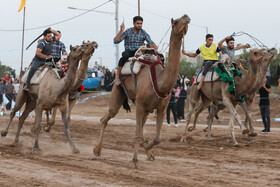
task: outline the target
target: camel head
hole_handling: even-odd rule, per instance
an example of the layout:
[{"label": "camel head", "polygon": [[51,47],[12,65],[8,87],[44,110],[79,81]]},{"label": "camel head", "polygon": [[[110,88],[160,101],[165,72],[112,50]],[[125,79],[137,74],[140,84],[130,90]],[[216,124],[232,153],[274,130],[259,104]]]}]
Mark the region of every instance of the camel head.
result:
[{"label": "camel head", "polygon": [[190,24],[190,19],[188,15],[184,14],[186,15],[184,15],[180,18],[173,20],[173,18],[171,19],[172,29],[172,33],[173,31],[175,35],[182,37],[185,37],[183,36],[187,33],[188,27],[189,22]]},{"label": "camel head", "polygon": [[67,58],[68,63],[69,62],[69,58],[71,55],[71,57],[76,59],[81,58],[85,50],[80,47],[82,46],[74,46],[74,48],[71,44],[70,46],[70,52]]},{"label": "camel head", "polygon": [[84,42],[83,40],[83,44],[81,46],[82,49],[84,49],[83,57],[81,58],[85,59],[90,58],[95,50],[98,46],[98,45],[95,41],[91,42],[90,41]]},{"label": "camel head", "polygon": [[277,50],[274,48],[270,48],[272,49],[252,49],[250,52],[249,62],[252,63],[258,64],[261,63],[270,63],[270,62],[275,55],[277,54]]}]

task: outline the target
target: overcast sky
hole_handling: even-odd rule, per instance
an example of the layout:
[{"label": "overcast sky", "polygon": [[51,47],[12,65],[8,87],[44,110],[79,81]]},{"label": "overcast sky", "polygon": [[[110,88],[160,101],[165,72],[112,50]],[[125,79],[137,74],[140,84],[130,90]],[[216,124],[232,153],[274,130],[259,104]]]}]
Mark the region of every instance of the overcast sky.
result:
[{"label": "overcast sky", "polygon": [[[222,38],[235,32],[242,31],[249,33],[257,38],[269,47],[275,47],[279,48],[280,34],[280,13],[279,9],[280,5],[280,0],[190,0],[141,0],[141,15],[144,19],[143,29],[149,33],[153,41],[158,44],[170,25],[170,19],[180,17],[184,14],[188,14],[191,19],[191,24],[185,39],[185,48],[190,51],[195,50],[204,43],[206,31],[206,29],[196,25],[207,26],[210,33],[214,34],[214,42],[218,43]],[[99,46],[90,62],[91,66],[95,60],[111,69],[115,67],[115,48],[113,44],[113,39],[115,35],[115,22],[114,15],[91,12],[80,17],[51,27],[62,32],[62,36],[61,40],[66,46],[69,53],[69,45],[79,45],[84,40],[96,41]],[[67,9],[73,7],[85,9],[91,9],[109,0],[26,0],[26,29],[48,25],[70,18],[84,12],[85,11]],[[8,65],[17,70],[18,74],[20,69],[21,49],[21,32],[6,32],[0,31],[0,60],[3,64]],[[16,30],[22,28],[23,10],[18,14],[18,10],[21,0],[1,0],[0,5],[0,30],[7,29]],[[120,24],[124,18],[126,28],[132,27],[132,19],[137,13],[137,4],[138,0],[119,0]],[[38,29],[25,32],[25,48],[38,36],[42,33],[44,29]],[[32,59],[35,53],[36,45],[32,45],[30,49],[24,52],[24,66],[28,66]],[[95,10],[103,11],[114,12],[116,7],[112,1]],[[246,43],[255,44],[252,40],[246,36],[236,37],[236,43]],[[163,41],[169,43],[170,31]],[[120,45],[120,52],[123,52],[123,42]]]}]

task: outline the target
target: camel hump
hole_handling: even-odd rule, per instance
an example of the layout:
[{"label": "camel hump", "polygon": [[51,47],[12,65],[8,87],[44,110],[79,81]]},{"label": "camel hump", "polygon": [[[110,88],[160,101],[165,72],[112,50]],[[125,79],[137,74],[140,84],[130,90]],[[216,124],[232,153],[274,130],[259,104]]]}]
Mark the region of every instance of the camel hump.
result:
[{"label": "camel hump", "polygon": [[[57,70],[58,69],[53,68],[55,69],[49,69],[48,66],[43,66],[39,68],[34,74],[30,82],[31,85],[34,84],[32,85],[36,84],[40,84],[41,81],[46,74],[48,70],[50,70],[54,72],[57,76],[59,78],[60,78],[58,73]],[[22,78],[22,83],[26,83],[27,78],[30,68],[25,72],[25,73]]]}]

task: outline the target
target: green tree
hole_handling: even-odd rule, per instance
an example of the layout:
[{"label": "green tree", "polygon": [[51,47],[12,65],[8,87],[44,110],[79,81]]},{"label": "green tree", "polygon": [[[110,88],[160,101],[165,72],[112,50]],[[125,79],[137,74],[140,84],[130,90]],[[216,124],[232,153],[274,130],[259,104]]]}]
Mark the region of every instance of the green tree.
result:
[{"label": "green tree", "polygon": [[197,70],[198,68],[196,64],[188,62],[187,61],[186,59],[181,59],[180,61],[179,72],[180,74],[184,74],[186,76],[190,79],[191,79]]},{"label": "green tree", "polygon": [[3,66],[1,60],[0,63],[0,77],[5,76],[6,73],[9,73],[10,69],[13,69],[11,67],[4,65]]}]

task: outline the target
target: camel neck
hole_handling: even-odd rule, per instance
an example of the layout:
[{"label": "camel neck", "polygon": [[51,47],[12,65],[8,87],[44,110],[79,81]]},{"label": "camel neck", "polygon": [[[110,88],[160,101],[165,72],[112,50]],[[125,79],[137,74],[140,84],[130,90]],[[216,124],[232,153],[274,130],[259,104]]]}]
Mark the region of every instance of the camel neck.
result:
[{"label": "camel neck", "polygon": [[80,59],[81,58],[75,58],[71,57],[71,54],[70,54],[68,59],[69,65],[68,71],[65,77],[60,80],[59,93],[58,95],[65,94],[63,93],[68,93],[70,89],[70,85],[73,84],[74,80],[75,79],[78,66]]},{"label": "camel neck", "polygon": [[76,75],[75,78],[74,84],[71,86],[70,90],[74,90],[78,89],[83,82],[87,74],[88,67],[88,63],[90,59],[91,58],[85,58],[81,60],[80,66]]},{"label": "camel neck", "polygon": [[160,92],[165,93],[169,92],[175,85],[176,82],[178,78],[179,69],[179,65],[181,53],[181,48],[182,38],[174,33],[173,31],[171,34],[169,48],[168,58],[168,62],[167,66],[163,71],[163,73],[161,73],[162,77],[161,75],[158,85],[159,83],[159,88]]}]

